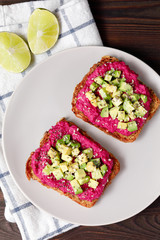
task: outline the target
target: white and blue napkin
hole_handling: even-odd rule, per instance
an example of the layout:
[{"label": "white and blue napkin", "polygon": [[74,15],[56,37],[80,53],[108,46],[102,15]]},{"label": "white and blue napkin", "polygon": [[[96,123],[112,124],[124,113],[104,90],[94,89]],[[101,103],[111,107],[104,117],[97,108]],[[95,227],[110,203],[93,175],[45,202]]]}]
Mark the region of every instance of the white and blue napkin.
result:
[{"label": "white and blue napkin", "polygon": [[2,126],[5,110],[12,94],[29,70],[44,59],[59,51],[69,48],[91,45],[102,45],[102,42],[90,9],[87,0],[45,0],[43,1],[34,1],[16,4],[0,6],[0,31],[7,31],[16,33],[26,40],[28,20],[32,12],[37,8],[46,8],[56,15],[60,24],[60,33],[58,42],[52,49],[40,55],[33,56],[32,61],[28,69],[23,72],[18,74],[10,73],[0,67],[0,185],[6,203],[5,214],[6,219],[11,222],[16,222],[19,228],[23,240],[41,240],[48,239],[78,226],[55,218],[38,209],[30,202],[25,198],[14,182],[9,172],[5,162],[2,150]]}]

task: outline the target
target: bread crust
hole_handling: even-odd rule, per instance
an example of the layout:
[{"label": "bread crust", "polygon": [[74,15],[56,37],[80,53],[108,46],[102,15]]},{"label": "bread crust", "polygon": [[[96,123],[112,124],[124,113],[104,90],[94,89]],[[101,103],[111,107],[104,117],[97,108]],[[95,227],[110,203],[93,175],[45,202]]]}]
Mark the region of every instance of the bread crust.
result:
[{"label": "bread crust", "polygon": [[[137,130],[137,131],[132,134],[128,136],[122,135],[121,133],[117,132],[110,132],[106,129],[102,127],[97,126],[91,123],[89,119],[84,114],[84,113],[77,109],[76,106],[77,98],[80,91],[84,86],[87,80],[89,75],[94,72],[97,67],[103,65],[104,63],[111,62],[119,61],[117,58],[109,56],[103,56],[101,60],[96,64],[95,64],[91,67],[89,72],[85,75],[81,82],[76,86],[74,92],[73,91],[72,106],[72,110],[75,115],[79,118],[88,123],[96,127],[105,133],[123,142],[132,142],[136,140],[142,130],[142,129],[144,126],[144,125]],[[151,96],[152,100],[148,117],[145,123],[153,117],[157,110],[160,104],[160,99],[159,99],[151,88],[148,88]]]},{"label": "bread crust", "polygon": [[[48,188],[50,188],[58,192],[62,195],[64,195],[68,197],[79,204],[85,207],[90,208],[97,202],[99,198],[95,199],[92,201],[82,200],[78,198],[78,195],[73,195],[70,193],[65,193],[62,191],[60,189],[51,187],[46,184],[43,184],[39,178],[35,175],[31,166],[31,162],[32,156],[34,153],[35,152],[32,152],[29,157],[26,163],[26,172],[25,172],[28,179],[28,180],[32,180],[30,179],[36,180],[44,186]],[[113,166],[112,171],[108,179],[108,181],[103,191],[103,194],[105,190],[112,181],[116,175],[117,175],[120,170],[120,164],[119,162],[112,153],[109,153],[110,158],[113,160]],[[47,130],[44,135],[42,139],[41,138],[40,147],[41,147],[49,140],[49,136],[50,136],[49,132]],[[88,136],[86,132],[81,129],[79,129],[80,132],[88,138],[95,142],[90,136]],[[75,125],[73,122],[67,121],[71,127],[71,125]],[[66,121],[66,119],[64,117],[63,119],[59,121]],[[103,146],[102,149],[104,149]]]}]

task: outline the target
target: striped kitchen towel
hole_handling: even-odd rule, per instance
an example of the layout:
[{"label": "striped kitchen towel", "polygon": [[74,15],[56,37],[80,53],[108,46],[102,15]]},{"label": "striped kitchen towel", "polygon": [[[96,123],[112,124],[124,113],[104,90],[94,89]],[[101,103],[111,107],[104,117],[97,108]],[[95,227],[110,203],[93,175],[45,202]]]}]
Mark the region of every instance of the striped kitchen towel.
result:
[{"label": "striped kitchen towel", "polygon": [[26,40],[28,20],[32,12],[37,8],[46,8],[55,14],[59,21],[61,27],[59,39],[55,46],[45,53],[35,56],[27,70],[18,74],[10,73],[0,67],[0,144],[0,186],[4,195],[5,201],[6,202],[5,215],[6,219],[11,222],[16,222],[21,233],[22,239],[28,240],[33,239],[48,239],[78,226],[73,224],[57,219],[38,209],[30,202],[26,199],[14,183],[6,165],[2,151],[2,124],[6,108],[12,94],[25,75],[37,64],[53,54],[68,48],[91,45],[103,45],[88,4],[87,0],[45,0],[43,1],[34,1],[10,5],[0,6],[0,31],[8,31],[16,33],[23,37]]}]

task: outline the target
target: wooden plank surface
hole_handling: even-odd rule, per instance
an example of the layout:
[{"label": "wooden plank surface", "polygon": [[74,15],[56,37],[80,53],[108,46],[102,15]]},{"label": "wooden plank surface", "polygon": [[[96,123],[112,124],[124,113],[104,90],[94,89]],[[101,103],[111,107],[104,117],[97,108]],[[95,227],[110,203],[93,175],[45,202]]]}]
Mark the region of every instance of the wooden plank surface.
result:
[{"label": "wooden plank surface", "polygon": [[[120,49],[136,56],[148,64],[160,75],[160,1],[158,0],[153,1],[131,0],[122,1],[120,0],[89,0],[90,6],[104,44],[106,46]],[[135,216],[127,220],[114,224],[105,226],[93,227],[86,227],[82,226],[60,235],[52,239],[63,240],[82,240],[80,239],[89,240],[121,240],[125,239],[144,240],[160,240],[160,198],[154,201],[148,208]],[[4,210],[5,204],[2,193],[0,190],[0,240],[20,240],[21,236],[16,224],[7,222],[4,217]],[[26,0],[0,0],[1,5],[19,2],[23,2]]]}]

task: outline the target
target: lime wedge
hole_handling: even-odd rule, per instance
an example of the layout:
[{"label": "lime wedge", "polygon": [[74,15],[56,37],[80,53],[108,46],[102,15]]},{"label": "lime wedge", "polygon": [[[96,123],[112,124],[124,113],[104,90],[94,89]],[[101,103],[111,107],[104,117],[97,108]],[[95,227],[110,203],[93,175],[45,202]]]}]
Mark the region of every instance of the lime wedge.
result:
[{"label": "lime wedge", "polygon": [[34,54],[40,54],[47,51],[48,50],[53,46],[54,46],[58,38],[59,34],[59,24],[57,19],[54,14],[53,14],[49,11],[45,9],[36,9],[32,14],[30,17],[28,27],[28,34],[27,32],[29,46],[31,50]]},{"label": "lime wedge", "polygon": [[31,57],[29,49],[27,45],[23,39],[17,35],[13,33],[9,32],[0,32],[0,65],[5,69],[10,72],[18,73],[21,72],[27,68],[30,63],[31,59]]}]

